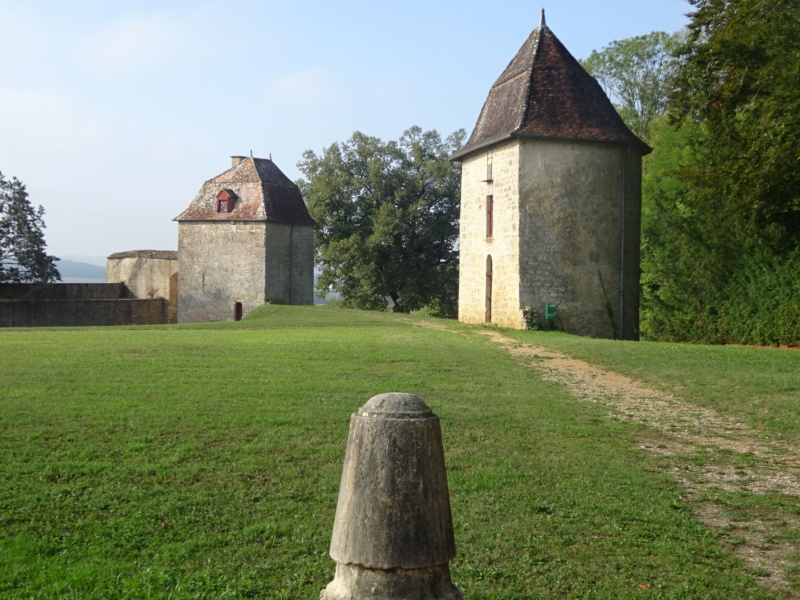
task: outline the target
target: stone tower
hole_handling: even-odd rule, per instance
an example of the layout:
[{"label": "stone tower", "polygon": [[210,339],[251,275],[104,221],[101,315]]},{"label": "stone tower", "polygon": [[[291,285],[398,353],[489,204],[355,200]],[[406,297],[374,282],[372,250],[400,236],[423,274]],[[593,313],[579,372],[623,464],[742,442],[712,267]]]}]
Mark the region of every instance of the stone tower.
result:
[{"label": "stone tower", "polygon": [[285,304],[313,304],[313,238],[314,222],[307,210],[297,186],[283,174],[271,160],[234,155],[232,168],[205,182],[187,209],[175,219],[178,223],[178,322],[194,322],[236,320],[266,302]]},{"label": "stone tower", "polygon": [[599,85],[580,65],[546,25],[543,11],[541,25],[534,30],[491,89],[469,140],[452,158],[462,163],[462,184],[460,250],[459,320],[469,323],[491,322],[505,327],[525,328],[529,308],[543,321],[546,305],[557,306],[556,328],[575,334],[603,338],[634,339],[638,338],[641,157],[652,150],[628,129]]}]

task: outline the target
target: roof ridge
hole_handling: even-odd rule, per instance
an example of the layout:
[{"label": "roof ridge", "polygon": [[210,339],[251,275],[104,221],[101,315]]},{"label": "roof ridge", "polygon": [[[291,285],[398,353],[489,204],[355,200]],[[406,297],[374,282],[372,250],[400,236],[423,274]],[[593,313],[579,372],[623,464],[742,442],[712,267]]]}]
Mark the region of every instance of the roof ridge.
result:
[{"label": "roof ridge", "polygon": [[265,214],[267,216],[267,220],[269,220],[268,207],[267,208],[268,198],[265,192],[265,183],[257,166],[254,158],[251,151],[249,158],[252,163],[253,168],[260,183],[259,187],[261,203],[264,208]]},{"label": "roof ridge", "polygon": [[[521,112],[517,123],[513,131],[518,132],[522,127],[528,113],[531,97],[530,93],[533,82],[533,71],[538,55],[543,29],[547,25],[540,25],[534,31],[536,37],[531,58],[530,66],[526,71],[529,75],[525,86],[523,110]],[[544,19],[544,9],[542,9],[542,22]]]}]

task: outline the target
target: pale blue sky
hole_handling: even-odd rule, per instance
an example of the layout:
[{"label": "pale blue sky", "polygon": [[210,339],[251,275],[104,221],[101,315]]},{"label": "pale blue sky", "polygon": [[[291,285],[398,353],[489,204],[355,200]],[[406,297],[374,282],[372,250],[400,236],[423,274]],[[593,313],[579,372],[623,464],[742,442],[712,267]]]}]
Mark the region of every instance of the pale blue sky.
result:
[{"label": "pale blue sky", "polygon": [[0,1],[0,170],[7,177],[16,176],[26,184],[34,204],[44,205],[48,250],[60,257],[101,256],[132,249],[176,249],[178,229],[172,219],[183,210],[203,182],[229,168],[231,154],[270,156],[292,180],[301,176],[295,165],[306,148],[317,152],[357,131],[393,140],[412,124],[447,134],[463,126],[469,134],[490,87],[539,21],[541,7],[546,9],[548,25],[577,59],[614,41],[659,30],[673,32],[685,26],[690,5],[684,0],[567,0],[533,3],[522,0],[395,2],[283,0],[196,1]]}]

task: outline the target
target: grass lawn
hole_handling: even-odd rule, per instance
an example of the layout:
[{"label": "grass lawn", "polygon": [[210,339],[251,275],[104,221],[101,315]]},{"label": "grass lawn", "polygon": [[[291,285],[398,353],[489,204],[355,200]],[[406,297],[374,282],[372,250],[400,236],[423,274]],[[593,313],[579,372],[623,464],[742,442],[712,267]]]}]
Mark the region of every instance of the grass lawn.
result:
[{"label": "grass lawn", "polygon": [[675,392],[688,400],[739,420],[763,432],[765,438],[800,444],[800,349],[787,349],[700,345],[652,342],[621,342],[577,337],[556,332],[508,331],[507,334],[519,340],[560,350],[574,357],[607,367],[651,384],[658,388]]},{"label": "grass lawn", "polygon": [[[415,326],[410,317],[311,307],[264,307],[240,323],[117,328],[0,330],[0,455],[3,459],[0,504],[0,598],[215,598],[314,599],[333,576],[335,565],[327,555],[350,415],[374,394],[391,391],[417,393],[441,417],[458,555],[452,565],[452,577],[467,599],[581,598],[752,599],[784,597],[763,589],[722,538],[695,519],[674,482],[655,469],[633,443],[638,426],[608,418],[602,407],[579,403],[467,327],[455,325],[456,333]],[[725,392],[726,386],[751,385],[760,403],[749,418],[776,436],[797,440],[798,353],[651,344],[624,344],[530,332],[530,343],[547,343],[585,359],[605,364],[666,388],[687,386],[698,402],[746,415],[747,401]],[[763,410],[779,406],[783,417],[774,420]],[[687,370],[698,358],[703,366]]]}]

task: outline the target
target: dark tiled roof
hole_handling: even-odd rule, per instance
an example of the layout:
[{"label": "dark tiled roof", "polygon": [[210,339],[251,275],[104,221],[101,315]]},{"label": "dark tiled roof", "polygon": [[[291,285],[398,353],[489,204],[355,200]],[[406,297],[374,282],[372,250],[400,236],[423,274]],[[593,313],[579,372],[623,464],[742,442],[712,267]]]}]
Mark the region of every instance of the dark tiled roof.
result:
[{"label": "dark tiled roof", "polygon": [[178,255],[177,251],[147,250],[132,250],[112,254],[107,257],[109,259],[142,258],[172,260],[178,260]]},{"label": "dark tiled roof", "polygon": [[492,87],[469,140],[453,157],[456,161],[475,151],[514,136],[528,136],[616,143],[635,146],[645,154],[652,150],[628,129],[597,81],[587,73],[544,23],[534,30]]},{"label": "dark tiled roof", "polygon": [[[210,220],[242,220],[273,221],[298,224],[315,224],[307,210],[298,187],[270,160],[248,157],[218,176],[205,182],[186,210],[177,217],[175,221]],[[233,209],[229,212],[218,212],[217,195],[225,189],[234,193]]]}]

